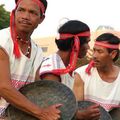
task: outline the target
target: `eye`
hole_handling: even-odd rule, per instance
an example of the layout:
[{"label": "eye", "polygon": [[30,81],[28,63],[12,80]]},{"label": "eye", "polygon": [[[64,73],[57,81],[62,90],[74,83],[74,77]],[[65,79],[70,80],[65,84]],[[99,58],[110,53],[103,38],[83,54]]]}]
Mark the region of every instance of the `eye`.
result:
[{"label": "eye", "polygon": [[18,10],[16,11],[20,12],[24,12],[26,10],[22,8],[18,8]]},{"label": "eye", "polygon": [[35,11],[31,10],[30,13],[30,14],[34,15],[39,16],[39,13]]}]

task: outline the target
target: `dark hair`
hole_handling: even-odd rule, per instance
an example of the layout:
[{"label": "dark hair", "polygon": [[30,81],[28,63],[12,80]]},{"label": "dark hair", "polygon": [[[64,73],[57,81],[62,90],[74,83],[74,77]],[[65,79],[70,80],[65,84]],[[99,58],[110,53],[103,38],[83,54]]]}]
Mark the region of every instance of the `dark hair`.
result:
[{"label": "dark hair", "polygon": [[[81,33],[86,31],[90,31],[90,29],[88,25],[80,21],[76,20],[70,20],[64,24],[58,29],[58,33],[61,33],[59,34],[63,33],[66,34],[64,33],[75,34]],[[57,45],[58,49],[65,51],[67,51],[71,49],[74,42],[74,38],[69,38],[66,40],[59,40],[61,39],[57,40],[57,38],[55,41]],[[87,42],[87,37],[79,37],[80,39],[80,45],[82,45]]]},{"label": "dark hair", "polygon": [[[103,34],[97,37],[96,40],[97,41],[101,41],[99,42],[103,41],[107,41],[107,43],[114,45],[119,45],[120,43],[120,38],[111,33],[103,33]],[[110,53],[114,50],[118,51],[117,52],[117,54],[113,60],[114,61],[116,61],[119,57],[119,49],[117,49],[107,48],[108,52]]]},{"label": "dark hair", "polygon": [[[44,4],[45,10],[46,12],[47,6],[47,1],[45,0],[39,0]],[[19,0],[15,0],[15,3],[19,2],[17,1]]]}]

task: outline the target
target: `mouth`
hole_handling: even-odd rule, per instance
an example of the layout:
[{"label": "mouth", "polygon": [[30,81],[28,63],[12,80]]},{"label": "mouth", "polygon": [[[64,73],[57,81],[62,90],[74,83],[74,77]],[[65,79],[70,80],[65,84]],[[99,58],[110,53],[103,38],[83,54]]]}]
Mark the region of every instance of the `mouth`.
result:
[{"label": "mouth", "polygon": [[99,63],[100,61],[96,59],[93,59],[94,63]]},{"label": "mouth", "polygon": [[26,21],[20,21],[19,23],[24,26],[28,26],[32,25],[30,22]]},{"label": "mouth", "polygon": [[97,60],[94,60],[94,64],[97,65],[101,63]]}]

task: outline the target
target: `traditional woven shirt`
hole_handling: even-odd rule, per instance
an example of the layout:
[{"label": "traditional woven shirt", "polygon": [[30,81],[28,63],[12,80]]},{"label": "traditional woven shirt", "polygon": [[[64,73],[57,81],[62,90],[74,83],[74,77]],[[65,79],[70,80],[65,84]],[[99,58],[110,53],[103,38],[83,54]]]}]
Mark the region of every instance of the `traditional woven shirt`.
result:
[{"label": "traditional woven shirt", "polygon": [[[34,81],[35,77],[36,71],[40,65],[43,59],[43,56],[41,48],[39,48],[31,39],[31,54],[30,58],[26,57],[20,50],[21,54],[21,57],[19,59],[15,57],[15,55],[13,53],[13,41],[11,39],[10,30],[11,29],[7,28],[5,29],[4,29],[0,31],[0,35],[2,36],[0,42],[0,48],[2,48],[6,53],[9,57],[10,66],[11,82],[13,86],[17,89],[18,89],[25,85],[26,84],[28,84]],[[3,116],[5,110],[9,103],[7,103],[2,97],[0,100],[0,115],[2,118],[2,114]]]},{"label": "traditional woven shirt", "polygon": [[[39,71],[40,76],[47,73],[51,73],[54,74],[53,71],[53,70],[63,68],[65,68],[65,66],[61,58],[58,54],[55,53],[55,54],[49,56],[44,59],[44,61],[43,61]],[[65,84],[67,86],[72,89],[73,87],[73,81],[74,83],[73,77],[71,77],[69,73],[65,73],[67,74],[62,74],[60,75],[61,83]]]}]

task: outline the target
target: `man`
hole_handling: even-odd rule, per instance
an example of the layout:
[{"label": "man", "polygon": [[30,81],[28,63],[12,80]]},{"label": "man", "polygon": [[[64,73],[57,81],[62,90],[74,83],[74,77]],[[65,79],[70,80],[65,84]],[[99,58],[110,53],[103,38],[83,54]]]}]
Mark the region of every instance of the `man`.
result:
[{"label": "man", "polygon": [[[45,58],[45,59],[42,63],[39,73],[40,73],[40,78],[45,79],[51,80],[55,80],[59,81],[63,83],[72,89],[73,83],[73,79],[71,75],[73,71],[75,68],[78,57],[82,57],[85,56],[87,50],[89,46],[88,47],[88,43],[90,40],[90,30],[88,26],[84,23],[80,21],[74,20],[70,20],[68,21],[60,27],[58,31],[58,35],[56,39],[55,40],[56,44],[58,48],[58,50],[56,53],[49,56]],[[78,52],[81,51],[83,52]]]},{"label": "man", "polygon": [[[46,80],[55,80],[60,82],[64,84],[70,88],[71,89],[73,89],[74,80],[72,76],[72,72],[73,72],[76,66],[77,59],[85,56],[88,48],[89,48],[88,43],[90,40],[90,30],[87,24],[77,20],[70,20],[68,21],[62,25],[60,27],[58,30],[58,35],[55,41],[58,48],[58,51],[52,55],[49,56],[45,58],[41,65],[39,73],[41,79]],[[93,111],[97,112],[99,111],[98,106],[95,105],[95,106],[90,109],[87,110],[92,112],[87,112],[87,117],[88,115],[90,119],[91,118],[91,114]],[[78,118],[81,119],[84,117],[80,111],[79,114]]]},{"label": "man", "polygon": [[[108,111],[112,110],[113,108],[120,107],[120,68],[114,64],[115,62],[119,57],[119,48],[120,40],[118,37],[111,33],[104,33],[102,34],[96,38],[95,44],[93,48],[93,61],[88,65],[86,65],[76,69],[75,72],[75,73],[74,92],[78,100],[88,100],[96,103],[99,104]],[[94,64],[94,68],[93,66]]]},{"label": "man", "polygon": [[39,48],[36,44],[35,45],[31,39],[31,35],[34,30],[43,20],[45,16],[45,12],[47,7],[47,1],[45,0],[16,0],[16,8],[12,11],[10,21],[10,28],[4,29],[0,31],[0,35],[2,35],[2,37],[0,41],[0,97],[1,95],[0,102],[0,119],[4,119],[5,117],[4,113],[6,108],[8,105],[8,103],[10,103],[21,110],[28,113],[41,120],[55,120],[59,119],[60,115],[60,111],[61,110],[57,109],[60,105],[61,104],[58,104],[51,106],[47,108],[41,108],[31,102],[24,96],[18,91],[15,89],[18,89],[24,85],[33,82],[35,78],[36,71],[40,65],[43,58],[41,48]]}]

